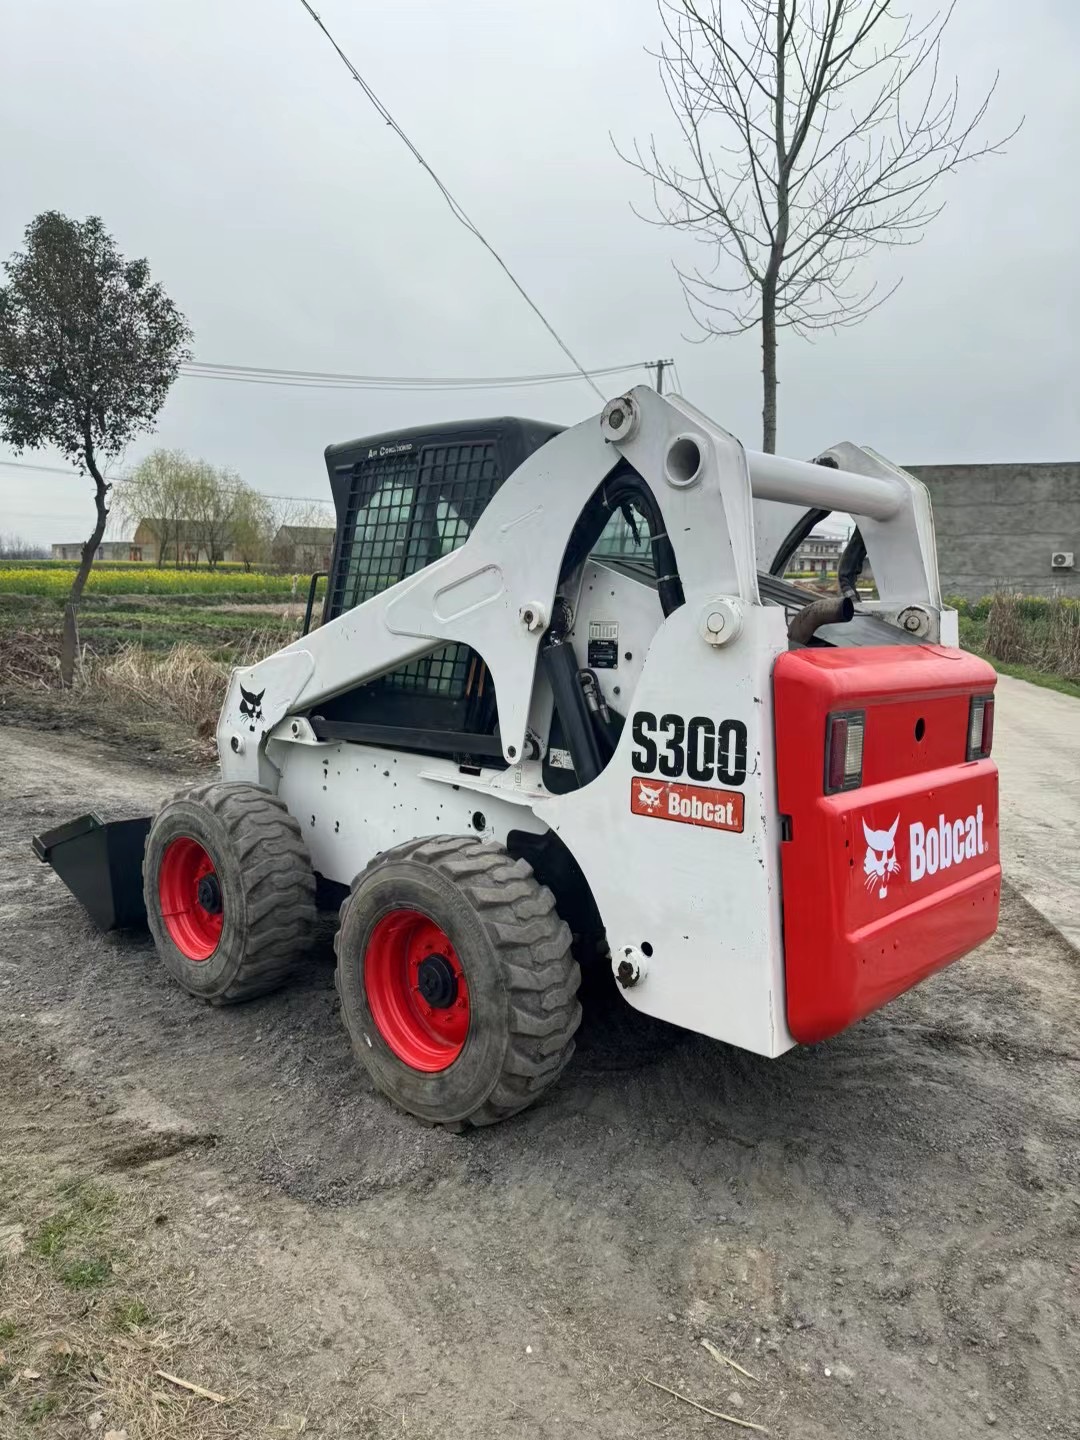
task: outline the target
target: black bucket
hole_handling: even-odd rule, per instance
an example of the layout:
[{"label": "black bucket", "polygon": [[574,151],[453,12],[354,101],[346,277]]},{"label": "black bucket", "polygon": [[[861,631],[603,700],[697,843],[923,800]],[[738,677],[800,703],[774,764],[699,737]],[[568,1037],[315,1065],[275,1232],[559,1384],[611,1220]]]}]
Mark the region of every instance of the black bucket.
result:
[{"label": "black bucket", "polygon": [[133,928],[146,926],[146,914],[142,888],[142,864],[145,841],[151,825],[150,817],[107,822],[91,812],[32,839],[32,846],[39,860],[51,866],[101,929]]}]

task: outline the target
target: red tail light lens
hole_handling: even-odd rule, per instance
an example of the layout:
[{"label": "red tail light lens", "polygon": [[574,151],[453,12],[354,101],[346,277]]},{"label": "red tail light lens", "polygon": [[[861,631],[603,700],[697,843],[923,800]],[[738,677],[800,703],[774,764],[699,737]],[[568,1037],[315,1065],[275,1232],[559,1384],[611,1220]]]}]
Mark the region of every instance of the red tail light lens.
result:
[{"label": "red tail light lens", "polygon": [[968,761],[986,758],[991,754],[994,724],[994,696],[976,696],[972,698],[970,707],[966,757]]},{"label": "red tail light lens", "polygon": [[991,752],[993,740],[995,703],[993,697],[989,697],[984,707],[982,741],[982,752],[984,757],[989,756]]},{"label": "red tail light lens", "polygon": [[865,722],[865,712],[850,712],[842,714],[833,714],[828,717],[826,731],[825,776],[825,793],[830,794],[858,788],[862,782],[863,749]]}]

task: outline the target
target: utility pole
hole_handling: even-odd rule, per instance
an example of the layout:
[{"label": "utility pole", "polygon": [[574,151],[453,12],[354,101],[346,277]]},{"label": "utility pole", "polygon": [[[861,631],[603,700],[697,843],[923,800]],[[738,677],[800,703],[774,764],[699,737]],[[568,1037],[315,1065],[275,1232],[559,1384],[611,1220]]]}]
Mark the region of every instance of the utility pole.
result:
[{"label": "utility pole", "polygon": [[659,359],[653,362],[648,362],[650,366],[654,366],[656,370],[656,389],[658,394],[663,394],[663,377],[664,369],[673,365],[673,359]]}]

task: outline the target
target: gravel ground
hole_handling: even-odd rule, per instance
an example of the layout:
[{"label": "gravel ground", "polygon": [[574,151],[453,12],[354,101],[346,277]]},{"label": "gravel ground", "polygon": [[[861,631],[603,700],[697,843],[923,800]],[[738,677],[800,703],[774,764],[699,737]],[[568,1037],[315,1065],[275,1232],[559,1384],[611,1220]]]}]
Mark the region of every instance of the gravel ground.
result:
[{"label": "gravel ground", "polygon": [[[1006,890],[1000,933],[988,945],[834,1041],[769,1062],[678,1031],[657,1052],[657,1031],[590,1021],[571,1070],[539,1106],[505,1125],[459,1138],[422,1128],[388,1107],[353,1061],[337,1012],[329,934],[305,974],[280,995],[222,1011],[195,1002],[167,980],[146,939],[98,936],[57,879],[30,855],[29,835],[92,806],[107,816],[144,813],[188,776],[147,768],[93,741],[7,728],[0,836],[0,1041],[9,1056],[7,1114],[38,1113],[30,1079],[46,1075],[82,1117],[66,1147],[103,1166],[100,1127],[124,1127],[128,1169],[169,1163],[153,1180],[171,1194],[169,1244],[200,1275],[201,1303],[228,1307],[232,1366],[273,1402],[307,1407],[310,1433],[330,1436],[623,1437],[743,1433],[642,1382],[643,1376],[791,1440],[951,1440],[972,1435],[1076,1437],[1075,1382],[1080,1314],[1080,960],[1017,894]],[[41,1137],[40,1166],[57,1165],[48,1122],[16,1128],[24,1156]],[[699,1343],[703,1336],[758,1377],[756,1384],[719,1364]]]}]

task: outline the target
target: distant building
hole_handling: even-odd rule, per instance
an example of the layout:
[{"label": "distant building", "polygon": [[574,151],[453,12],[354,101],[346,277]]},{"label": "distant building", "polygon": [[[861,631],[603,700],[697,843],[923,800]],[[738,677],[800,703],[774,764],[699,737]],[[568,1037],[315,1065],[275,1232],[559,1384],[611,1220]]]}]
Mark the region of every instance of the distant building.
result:
[{"label": "distant building", "polygon": [[[178,563],[182,565],[209,563],[211,558],[195,524],[188,521],[168,522],[148,517],[140,520],[135,532],[133,544],[142,551],[142,558],[154,564]],[[217,542],[213,559],[216,563],[242,560],[232,536],[226,533]],[[163,533],[167,536],[164,553],[160,553],[160,538]]]},{"label": "distant building", "polygon": [[788,573],[813,574],[823,574],[836,572],[845,543],[844,537],[820,534],[811,534],[800,544],[788,564]]},{"label": "distant building", "polygon": [[[147,558],[144,554],[142,546],[134,540],[104,540],[99,545],[95,553],[95,560],[142,561]],[[52,543],[51,548],[51,557],[55,560],[81,560],[83,548],[85,541]]]},{"label": "distant building", "polygon": [[999,589],[1048,596],[1057,594],[1080,598],[1080,462],[1013,462],[939,465],[910,465],[905,467],[928,487],[932,501],[942,592],[977,599]]},{"label": "distant building", "polygon": [[274,564],[284,569],[305,573],[329,570],[335,537],[335,529],[331,527],[318,527],[281,525],[272,541],[272,555]]}]

